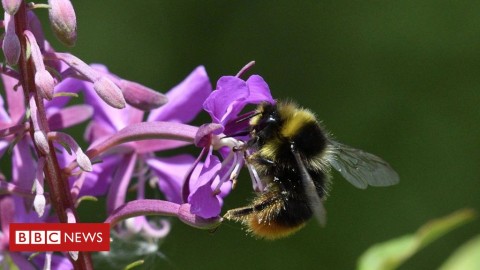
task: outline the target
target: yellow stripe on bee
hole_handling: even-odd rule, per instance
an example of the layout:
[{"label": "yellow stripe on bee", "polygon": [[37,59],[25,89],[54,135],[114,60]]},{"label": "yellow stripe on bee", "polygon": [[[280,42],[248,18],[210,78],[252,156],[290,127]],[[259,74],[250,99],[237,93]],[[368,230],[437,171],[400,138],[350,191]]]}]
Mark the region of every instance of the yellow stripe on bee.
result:
[{"label": "yellow stripe on bee", "polygon": [[260,156],[262,157],[273,161],[276,160],[276,157],[278,153],[278,147],[282,144],[276,139],[271,139],[273,140],[269,141],[262,147],[258,150]]},{"label": "yellow stripe on bee", "polygon": [[285,105],[280,111],[279,109],[282,119],[285,119],[281,131],[282,136],[286,138],[291,138],[298,134],[298,131],[307,123],[317,122],[315,115],[310,111],[306,109],[300,109],[291,105]]}]

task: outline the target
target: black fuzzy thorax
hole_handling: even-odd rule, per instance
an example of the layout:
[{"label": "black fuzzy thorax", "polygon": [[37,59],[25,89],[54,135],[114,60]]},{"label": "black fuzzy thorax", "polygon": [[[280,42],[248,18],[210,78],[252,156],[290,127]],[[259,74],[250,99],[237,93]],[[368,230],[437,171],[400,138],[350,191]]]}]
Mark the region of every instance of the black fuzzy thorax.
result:
[{"label": "black fuzzy thorax", "polygon": [[267,142],[275,141],[277,145],[275,160],[271,160],[279,166],[285,166],[291,169],[298,166],[292,153],[292,145],[299,152],[306,167],[312,169],[319,169],[311,167],[309,161],[314,158],[320,157],[327,147],[327,140],[326,133],[316,120],[302,123],[295,133],[284,136],[282,132],[283,127],[297,121],[295,115],[291,115],[285,116],[281,111],[284,104],[281,103],[277,104],[262,104],[261,116],[256,125],[252,126],[251,131],[254,136],[251,143],[254,148],[260,149],[264,147]]},{"label": "black fuzzy thorax", "polygon": [[[298,164],[292,152],[292,146],[299,152],[303,163],[314,183],[318,194],[320,198],[325,198],[326,174],[316,165],[312,165],[311,160],[317,158],[322,155],[327,146],[327,138],[322,128],[315,119],[314,120],[295,124],[301,127],[289,136],[283,136],[282,131],[286,125],[292,124],[292,121],[298,121],[295,114],[291,115],[282,112],[284,104],[281,103],[277,104],[263,104],[261,107],[261,115],[256,124],[252,126],[252,133],[254,136],[252,147],[258,149],[254,159],[254,165],[260,173],[260,177],[271,179],[274,189],[278,189],[279,193],[276,198],[282,201],[284,210],[277,215],[278,222],[288,224],[298,222],[302,222],[308,219],[312,216],[312,211],[309,206],[306,196],[300,173]],[[259,150],[272,141],[276,143],[276,152],[274,160],[269,160],[261,155]]]}]

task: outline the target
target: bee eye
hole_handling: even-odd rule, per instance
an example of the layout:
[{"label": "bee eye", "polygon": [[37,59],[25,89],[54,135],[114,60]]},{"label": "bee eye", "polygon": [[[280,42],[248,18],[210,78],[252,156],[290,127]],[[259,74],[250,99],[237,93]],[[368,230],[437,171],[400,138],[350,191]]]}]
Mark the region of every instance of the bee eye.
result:
[{"label": "bee eye", "polygon": [[270,116],[269,117],[266,121],[266,123],[273,123],[277,121],[277,119],[272,115]]}]

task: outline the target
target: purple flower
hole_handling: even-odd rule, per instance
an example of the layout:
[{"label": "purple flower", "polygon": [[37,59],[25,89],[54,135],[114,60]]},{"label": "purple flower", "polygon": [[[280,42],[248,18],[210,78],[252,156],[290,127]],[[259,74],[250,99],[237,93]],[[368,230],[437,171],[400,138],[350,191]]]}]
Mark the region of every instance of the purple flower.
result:
[{"label": "purple flower", "polygon": [[[252,75],[245,81],[236,76],[224,76],[218,80],[216,90],[212,92],[203,105],[204,110],[210,114],[213,123],[202,126],[197,133],[196,145],[204,148],[197,162],[201,168],[199,176],[195,177],[191,168],[191,175],[184,185],[183,194],[191,205],[191,212],[205,218],[210,218],[220,215],[223,199],[231,190],[231,183],[235,181],[244,162],[242,151],[235,151],[243,148],[243,140],[248,132],[248,121],[238,121],[240,112],[249,104],[258,104],[262,102],[275,102],[265,81],[259,75]],[[220,158],[213,154],[213,150],[219,150],[223,159],[220,163]],[[198,161],[206,155],[203,165]]]},{"label": "purple flower", "polygon": [[[55,51],[45,38],[40,22],[34,12],[43,5],[20,1],[6,0],[1,2],[6,11],[3,23],[5,30],[2,48],[7,64],[0,71],[5,95],[0,97],[0,157],[11,154],[11,175],[0,175],[0,265],[14,265],[22,269],[73,269],[89,269],[93,266],[88,252],[68,251],[69,259],[50,252],[41,253],[28,260],[29,253],[15,253],[8,251],[9,225],[13,222],[53,222],[74,223],[79,222],[76,209],[82,200],[98,196],[106,196],[108,217],[104,220],[113,226],[124,221],[115,231],[118,237],[140,236],[154,243],[169,233],[170,223],[164,219],[147,219],[147,215],[175,216],[184,223],[197,228],[210,229],[217,227],[221,221],[220,213],[224,197],[228,195],[236,178],[244,164],[245,140],[249,140],[249,128],[247,118],[254,113],[240,115],[246,105],[273,101],[267,85],[260,76],[254,75],[245,81],[239,78],[252,64],[247,65],[237,76],[224,76],[218,81],[217,90],[213,92],[205,69],[200,65],[187,78],[164,95],[143,85],[117,76],[101,65],[89,65],[71,53]],[[49,0],[49,16],[54,33],[64,43],[70,46],[76,44],[77,32],[76,15],[70,0]],[[90,119],[84,137],[89,144],[88,150],[84,152],[78,139],[66,133],[65,129]],[[167,151],[194,144],[202,150],[197,159],[187,154],[169,155]],[[213,122],[197,127],[188,124],[203,110],[210,114]],[[73,105],[69,102],[78,96],[81,90],[87,104]],[[150,185],[161,198],[148,199],[146,190]],[[134,200],[127,201],[127,192],[136,191]],[[151,111],[147,117],[144,111]]]},{"label": "purple flower", "polygon": [[[177,148],[188,144],[181,141],[154,139],[156,140],[138,140],[109,149],[107,154],[101,156],[103,162],[94,166],[94,173],[87,175],[79,194],[100,195],[107,190],[107,210],[109,214],[126,202],[127,191],[133,178],[137,178],[138,182],[136,186],[137,200],[145,199],[145,186],[150,183],[158,186],[168,201],[181,204],[181,188],[185,173],[194,161],[193,157],[189,155],[180,155],[168,157],[156,157],[154,152]],[[212,91],[206,71],[203,67],[197,67],[186,79],[167,93],[168,103],[158,109],[152,110],[147,118],[147,122],[167,121],[173,123],[189,123],[202,109],[202,103]],[[94,107],[95,115],[87,130],[85,137],[95,146],[116,134],[121,130],[136,123],[140,124],[144,116],[144,112],[127,105],[125,109],[119,110],[106,105],[100,100],[91,87],[87,86],[86,97],[86,102]],[[163,226],[156,228],[143,217],[139,216],[127,222],[130,230],[139,231],[154,238],[162,237],[169,231]],[[104,67],[96,65],[95,69],[104,73],[108,72]]]}]

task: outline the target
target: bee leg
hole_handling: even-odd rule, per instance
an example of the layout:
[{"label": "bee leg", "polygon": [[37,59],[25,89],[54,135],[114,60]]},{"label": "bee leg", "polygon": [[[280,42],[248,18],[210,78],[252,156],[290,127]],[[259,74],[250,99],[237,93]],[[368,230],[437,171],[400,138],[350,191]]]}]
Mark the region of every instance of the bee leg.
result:
[{"label": "bee leg", "polygon": [[247,162],[260,165],[270,166],[274,166],[275,164],[276,163],[272,160],[265,158],[254,153],[254,154],[245,157],[245,158]]},{"label": "bee leg", "polygon": [[254,214],[254,206],[252,205],[250,206],[243,207],[232,209],[227,211],[223,217],[227,219],[228,220],[241,221],[245,221],[253,212]]},{"label": "bee leg", "polygon": [[256,157],[255,160],[255,162],[258,162],[260,164],[270,166],[274,166],[275,164],[275,162],[269,159],[268,159],[261,157]]}]

